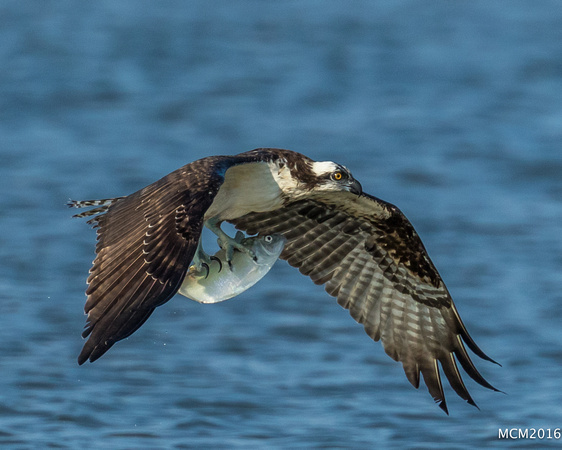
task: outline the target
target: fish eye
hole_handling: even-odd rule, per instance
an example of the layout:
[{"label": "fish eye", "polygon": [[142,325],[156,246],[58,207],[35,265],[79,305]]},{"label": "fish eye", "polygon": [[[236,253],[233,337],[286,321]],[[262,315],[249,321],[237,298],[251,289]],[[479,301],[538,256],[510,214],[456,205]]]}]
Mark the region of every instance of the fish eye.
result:
[{"label": "fish eye", "polygon": [[265,242],[268,243],[272,243],[273,241],[273,237],[270,235],[268,235],[264,237]]}]

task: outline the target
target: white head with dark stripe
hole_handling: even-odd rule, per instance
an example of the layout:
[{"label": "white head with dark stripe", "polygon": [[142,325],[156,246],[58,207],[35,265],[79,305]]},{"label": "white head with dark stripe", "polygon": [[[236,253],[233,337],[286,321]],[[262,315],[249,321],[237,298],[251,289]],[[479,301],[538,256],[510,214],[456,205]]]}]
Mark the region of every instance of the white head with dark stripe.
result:
[{"label": "white head with dark stripe", "polygon": [[283,192],[293,200],[303,197],[308,197],[313,193],[323,194],[346,191],[360,196],[362,192],[361,184],[355,180],[350,171],[345,167],[339,164],[329,161],[314,161],[303,155],[291,151],[289,154],[284,154],[281,160],[280,168],[276,178],[279,186]]},{"label": "white head with dark stripe", "polygon": [[361,195],[362,191],[362,188],[359,182],[355,180],[350,171],[345,166],[329,161],[321,161],[319,162],[313,162],[311,166],[313,172],[316,178],[316,184],[314,189],[328,192],[333,191],[348,191],[357,195]]},{"label": "white head with dark stripe", "polygon": [[324,193],[329,193],[346,191],[360,196],[362,192],[361,184],[355,180],[350,171],[345,167],[339,164],[329,161],[311,161],[308,166],[308,170],[302,171],[298,171],[294,174],[300,183],[300,187],[306,190],[315,192],[319,194]]}]

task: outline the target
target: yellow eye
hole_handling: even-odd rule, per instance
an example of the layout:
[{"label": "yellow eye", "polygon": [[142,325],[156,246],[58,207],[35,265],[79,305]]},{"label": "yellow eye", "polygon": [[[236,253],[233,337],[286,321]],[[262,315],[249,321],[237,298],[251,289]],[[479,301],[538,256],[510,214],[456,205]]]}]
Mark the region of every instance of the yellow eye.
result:
[{"label": "yellow eye", "polygon": [[333,179],[337,181],[340,181],[343,177],[342,173],[340,172],[335,172],[333,175]]}]

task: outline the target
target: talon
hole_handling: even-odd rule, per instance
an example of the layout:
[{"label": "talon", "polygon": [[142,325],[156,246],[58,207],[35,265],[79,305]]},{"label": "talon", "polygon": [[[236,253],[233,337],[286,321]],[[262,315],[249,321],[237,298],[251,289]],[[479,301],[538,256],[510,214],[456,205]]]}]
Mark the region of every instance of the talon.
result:
[{"label": "talon", "polygon": [[218,272],[220,273],[222,269],[222,263],[220,259],[214,256],[210,256],[210,260],[218,262],[219,266],[219,268]]},{"label": "talon", "polygon": [[245,240],[245,234],[238,230],[234,238],[227,235],[220,227],[221,221],[216,217],[207,220],[205,223],[206,227],[212,231],[218,237],[217,242],[220,248],[224,250],[226,254],[226,260],[228,263],[230,270],[232,270],[232,261],[234,254],[234,250],[248,254],[254,261],[258,261],[254,252],[243,244]]},{"label": "talon", "polygon": [[201,240],[200,240],[197,247],[193,260],[193,264],[195,267],[196,271],[200,273],[206,270],[205,280],[210,274],[210,265],[214,257],[215,256],[211,257],[205,253],[203,249],[201,244]]}]

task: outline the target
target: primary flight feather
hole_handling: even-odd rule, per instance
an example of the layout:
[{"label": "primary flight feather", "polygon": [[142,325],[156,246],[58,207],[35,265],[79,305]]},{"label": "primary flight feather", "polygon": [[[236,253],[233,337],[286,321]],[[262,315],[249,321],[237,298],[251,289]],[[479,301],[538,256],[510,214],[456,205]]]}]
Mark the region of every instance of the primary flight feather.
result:
[{"label": "primary flight feather", "polygon": [[360,185],[346,168],[333,162],[316,162],[301,154],[287,150],[263,148],[233,156],[212,156],[190,163],[129,196],[96,201],[71,202],[70,207],[96,206],[77,217],[96,215],[90,220],[97,228],[96,258],[90,271],[85,309],[87,322],[83,336],[88,338],[78,358],[80,364],[98,359],[115,343],[136,331],[157,307],[171,299],[178,291],[190,266],[208,269],[212,259],[202,249],[200,237],[204,225],[217,235],[230,263],[234,252],[244,252],[253,257],[252,251],[224,233],[220,226],[226,220],[249,234],[280,235],[287,240],[280,257],[326,289],[376,341],[380,340],[387,354],[402,364],[408,380],[417,388],[422,374],[431,396],[447,412],[439,365],[454,391],[470,404],[475,405],[462,380],[457,361],[470,377],[483,386],[496,391],[478,372],[465,349],[465,344],[479,357],[494,362],[477,346],[468,333],[448,291],[415,230],[398,208],[363,192]]}]

